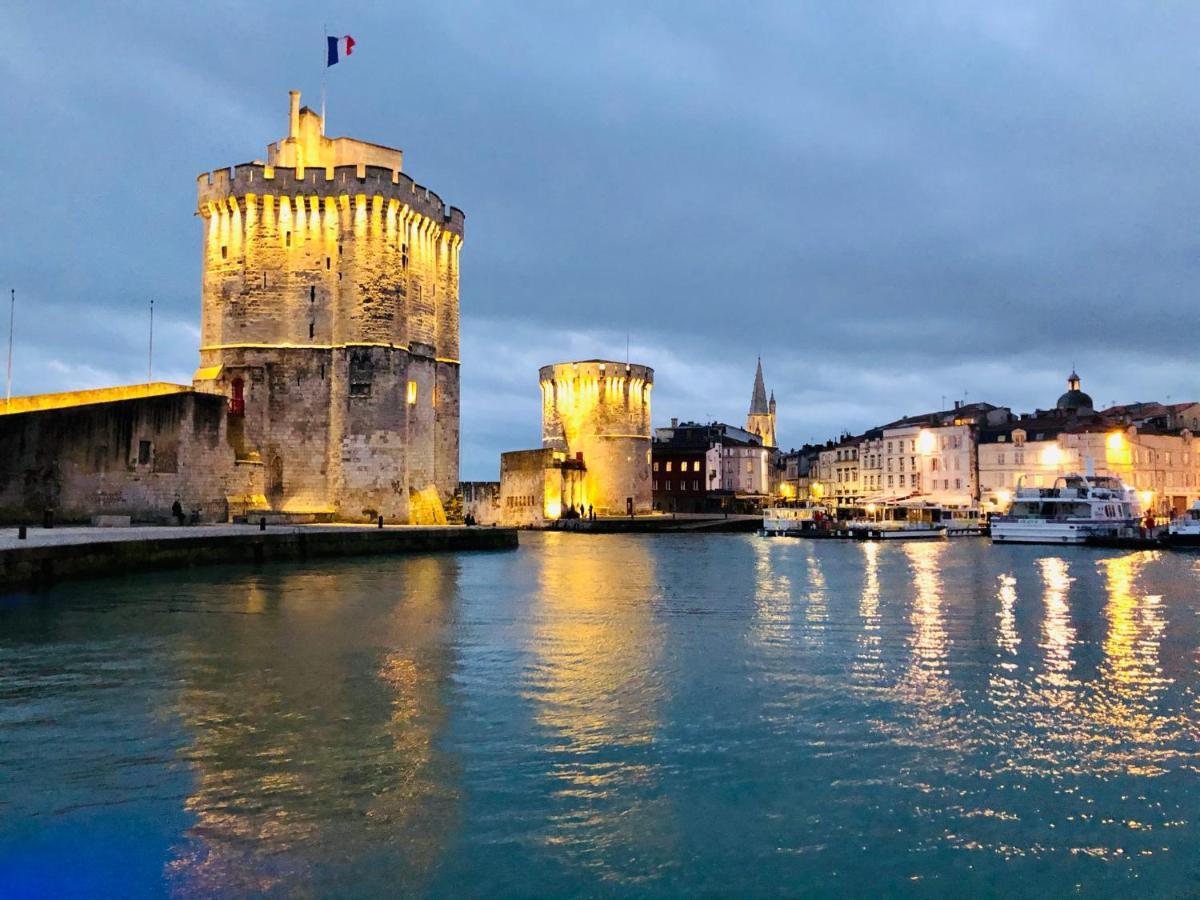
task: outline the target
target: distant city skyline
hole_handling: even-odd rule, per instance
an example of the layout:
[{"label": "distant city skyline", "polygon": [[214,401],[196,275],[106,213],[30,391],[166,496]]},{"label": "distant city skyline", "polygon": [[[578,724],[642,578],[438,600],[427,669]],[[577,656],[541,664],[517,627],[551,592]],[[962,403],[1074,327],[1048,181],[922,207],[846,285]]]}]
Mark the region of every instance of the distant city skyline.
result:
[{"label": "distant city skyline", "polygon": [[[1096,403],[1200,399],[1192,350],[1197,272],[1194,51],[1200,8],[1051,7],[1037,3],[974,7],[950,2],[907,9],[860,4],[698,9],[689,4],[572,9],[534,5],[345,12],[329,31],[356,35],[355,53],[328,76],[329,131],[403,148],[406,172],[467,212],[462,259],[462,478],[495,479],[501,450],[538,442],[540,366],[568,359],[625,356],[656,369],[653,418],[744,423],[758,355],[778,402],[778,443],[785,449],[967,400],[1026,410],[1052,405],[1074,363]],[[4,290],[17,289],[14,395],[128,383],[145,379],[148,301],[155,299],[155,378],[189,383],[198,361],[201,230],[195,212],[195,176],[216,166],[254,159],[286,130],[278,99],[291,87],[318,104],[324,8],[303,2],[256,14],[168,3],[112,10],[72,4],[10,10],[3,53],[6,195],[17,213],[0,220]]]}]

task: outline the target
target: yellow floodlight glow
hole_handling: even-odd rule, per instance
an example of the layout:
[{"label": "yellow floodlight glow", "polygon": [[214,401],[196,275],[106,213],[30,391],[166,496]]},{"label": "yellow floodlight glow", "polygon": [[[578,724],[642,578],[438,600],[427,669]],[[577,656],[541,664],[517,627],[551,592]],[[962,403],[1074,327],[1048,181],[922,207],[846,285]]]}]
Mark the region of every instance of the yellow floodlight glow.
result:
[{"label": "yellow floodlight glow", "polygon": [[1144,490],[1139,493],[1139,497],[1144,508],[1150,508],[1155,497],[1154,491],[1150,490]]},{"label": "yellow floodlight glow", "polygon": [[877,505],[874,503],[867,503],[866,510],[868,514],[874,515],[877,510]]},{"label": "yellow floodlight glow", "polygon": [[1125,448],[1125,437],[1123,433],[1119,432],[1112,432],[1107,436],[1106,443],[1107,448],[1114,451],[1119,451]]},{"label": "yellow floodlight glow", "polygon": [[544,505],[544,514],[547,519],[558,519],[561,514],[561,502],[557,500],[547,499]]},{"label": "yellow floodlight glow", "polygon": [[995,492],[995,500],[997,505],[1003,507],[1007,507],[1011,504],[1012,498],[1012,491],[1002,488]]},{"label": "yellow floodlight glow", "polygon": [[1056,444],[1043,449],[1040,456],[1041,462],[1044,466],[1052,467],[1056,467],[1061,463],[1063,456],[1061,448]]},{"label": "yellow floodlight glow", "polygon": [[936,449],[937,441],[935,435],[931,432],[927,430],[922,430],[918,435],[916,442],[918,452],[923,455],[929,455]]}]

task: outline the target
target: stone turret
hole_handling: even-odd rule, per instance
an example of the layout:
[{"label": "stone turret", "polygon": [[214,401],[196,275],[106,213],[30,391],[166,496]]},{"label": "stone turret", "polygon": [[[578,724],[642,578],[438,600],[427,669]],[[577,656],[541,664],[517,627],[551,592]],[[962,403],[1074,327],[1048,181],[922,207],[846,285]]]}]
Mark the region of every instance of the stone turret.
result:
[{"label": "stone turret", "polygon": [[458,482],[459,428],[459,259],[463,238],[464,215],[402,173],[402,151],[349,138],[326,138],[321,115],[301,105],[298,91],[289,95],[288,135],[267,148],[267,160],[202,174],[198,186],[198,212],[204,224],[201,365],[195,377],[196,387],[227,394],[237,427],[230,428],[240,456],[266,465],[267,502],[278,511],[331,513],[343,519],[434,520]]},{"label": "stone turret", "polygon": [[651,367],[608,360],[588,360],[544,366],[539,373],[542,396],[543,446],[582,461],[586,469],[582,501],[594,507],[599,515],[624,515],[632,504],[633,513],[649,512],[653,506],[650,471],[651,425],[650,401],[654,375]]}]

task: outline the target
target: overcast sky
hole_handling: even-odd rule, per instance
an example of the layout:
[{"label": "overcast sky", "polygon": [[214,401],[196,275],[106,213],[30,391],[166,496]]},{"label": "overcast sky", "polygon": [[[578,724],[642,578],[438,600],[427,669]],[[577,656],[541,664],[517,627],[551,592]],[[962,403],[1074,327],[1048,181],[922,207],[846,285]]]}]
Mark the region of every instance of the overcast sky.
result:
[{"label": "overcast sky", "polygon": [[327,131],[403,148],[406,172],[467,213],[462,275],[463,478],[498,478],[498,452],[539,443],[537,367],[557,360],[626,354],[655,368],[654,418],[745,420],[757,355],[778,401],[782,446],[858,430],[963,397],[1024,409],[1053,404],[1074,362],[1096,402],[1200,398],[1196,349],[1200,210],[1200,4],[1003,2],[807,3],[344,3],[48,3],[16,0],[0,23],[2,150],[0,277],[18,292],[14,394],[142,381],[146,371],[146,301],[156,297],[156,377],[188,382],[197,362],[201,225],[193,216],[197,173],[258,158],[286,131],[289,87],[318,105],[324,26],[356,37],[354,56],[330,71]]}]

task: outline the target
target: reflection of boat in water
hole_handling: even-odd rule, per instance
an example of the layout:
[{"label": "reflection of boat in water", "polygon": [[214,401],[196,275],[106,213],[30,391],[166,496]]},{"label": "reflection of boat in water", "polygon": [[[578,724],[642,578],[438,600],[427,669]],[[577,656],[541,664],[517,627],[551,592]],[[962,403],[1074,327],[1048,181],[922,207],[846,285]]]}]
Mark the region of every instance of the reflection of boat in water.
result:
[{"label": "reflection of boat in water", "polygon": [[1088,477],[1072,474],[1059,477],[1052,488],[1028,488],[1019,486],[1011,507],[1005,515],[993,516],[991,520],[991,537],[995,543],[1029,543],[1080,544],[1092,537],[1105,538],[1126,537],[1137,534],[1138,515],[1133,492],[1118,479],[1108,476]]},{"label": "reflection of boat in water", "polygon": [[1193,506],[1171,522],[1168,528],[1166,539],[1166,546],[1180,548],[1200,548],[1200,501],[1196,501]]},{"label": "reflection of boat in water", "polygon": [[860,540],[939,540],[947,537],[947,529],[942,520],[944,511],[938,506],[890,504],[868,504],[847,520],[845,529],[848,537]]}]

